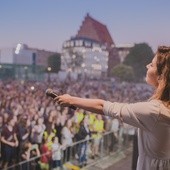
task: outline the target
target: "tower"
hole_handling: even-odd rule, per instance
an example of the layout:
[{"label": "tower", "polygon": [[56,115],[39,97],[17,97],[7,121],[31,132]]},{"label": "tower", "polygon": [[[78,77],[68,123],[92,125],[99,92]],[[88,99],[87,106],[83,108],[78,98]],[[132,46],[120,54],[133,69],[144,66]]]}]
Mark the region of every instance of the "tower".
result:
[{"label": "tower", "polygon": [[108,76],[112,75],[111,74],[111,71],[113,67],[119,63],[120,63],[120,60],[117,48],[116,49],[115,44],[107,28],[107,26],[94,19],[87,13],[87,14],[84,19],[81,26],[80,27],[76,36],[78,39],[78,37],[89,38],[99,42],[100,43],[106,45],[107,50],[109,54],[108,59]]}]

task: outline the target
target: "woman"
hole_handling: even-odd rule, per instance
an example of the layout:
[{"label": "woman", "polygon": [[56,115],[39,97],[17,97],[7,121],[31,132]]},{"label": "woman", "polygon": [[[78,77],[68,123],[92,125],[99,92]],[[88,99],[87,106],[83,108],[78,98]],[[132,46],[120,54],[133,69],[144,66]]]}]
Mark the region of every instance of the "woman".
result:
[{"label": "woman", "polygon": [[138,161],[137,170],[168,170],[170,167],[170,47],[160,46],[158,49],[156,54],[151,63],[146,66],[147,67],[146,82],[155,88],[155,92],[150,100],[146,102],[141,102],[130,104],[119,103],[115,102],[111,103],[111,102],[98,99],[84,99],[76,97],[71,96],[66,94],[56,97],[56,101],[63,106],[68,106],[72,105],[94,112],[106,115],[117,118],[121,121],[131,125],[139,128],[138,132],[138,136],[139,154]]},{"label": "woman", "polygon": [[49,170],[50,166],[49,165],[51,158],[51,151],[48,146],[48,138],[43,138],[42,143],[40,149],[41,156],[40,160],[40,164],[41,170]]},{"label": "woman", "polygon": [[[31,156],[31,152],[32,146],[30,142],[25,142],[23,145],[21,152],[21,161],[24,161],[24,162],[24,163],[21,164],[22,168],[22,169],[27,170],[29,170],[29,167],[31,167],[29,160],[30,160]],[[25,161],[29,161],[28,162],[25,162]]]},{"label": "woman", "polygon": [[39,149],[42,142],[43,136],[44,130],[45,132],[46,126],[44,124],[44,118],[43,117],[39,117],[37,120],[36,125],[32,128],[31,137],[31,142],[35,144],[38,144],[39,147]]},{"label": "woman", "polygon": [[52,138],[52,151],[51,149],[52,153],[52,166],[54,170],[55,168],[60,167],[62,170],[62,160],[61,162],[62,156],[61,149],[63,148],[62,144],[61,146],[58,140],[58,136],[57,138],[56,136]]},{"label": "woman", "polygon": [[90,131],[88,125],[89,127],[89,118],[87,114],[82,120],[80,123],[80,127],[78,133],[77,132],[76,137],[77,141],[81,141],[83,142],[80,142],[78,145],[78,156],[79,160],[78,158],[80,168],[83,168],[81,167],[86,166],[87,162],[87,154],[86,156],[87,151],[87,147],[88,141],[84,141],[82,140],[86,140],[84,139],[88,140],[90,137]]},{"label": "woman", "polygon": [[14,117],[15,116],[11,115],[8,117],[7,124],[2,130],[1,139],[1,141],[3,145],[3,167],[4,169],[8,167],[6,166],[11,166],[14,162],[16,152],[16,148],[17,148],[19,143],[17,137],[15,127],[14,129],[15,123]]},{"label": "woman", "polygon": [[72,145],[73,141],[72,139],[74,136],[71,131],[72,125],[72,121],[69,119],[68,119],[65,124],[65,125],[62,130],[61,135],[62,133],[62,145],[66,146],[66,148],[64,150],[64,162],[66,162],[70,161],[71,148],[70,146]]},{"label": "woman", "polygon": [[99,147],[101,144],[102,140],[102,136],[104,132],[104,122],[101,115],[97,115],[95,120],[94,121],[92,129],[92,139],[93,137],[91,149],[92,149],[92,159],[95,159],[95,157],[99,157]]},{"label": "woman", "polygon": [[[24,143],[21,154],[22,165],[21,163],[22,168],[20,169],[26,170],[30,170],[30,169],[34,170],[34,169],[38,170],[40,169],[39,165],[38,161],[39,163],[39,158],[36,158],[40,156],[40,152],[37,144],[32,145],[30,142],[25,142],[27,143]],[[35,158],[35,159],[32,158],[36,157]]]},{"label": "woman", "polygon": [[31,124],[29,117],[25,116],[23,116],[19,121],[18,126],[18,130],[17,128],[18,132],[19,148],[19,155],[21,155],[22,147],[23,149],[24,144],[30,140],[30,138],[29,140],[31,128],[30,124]]}]

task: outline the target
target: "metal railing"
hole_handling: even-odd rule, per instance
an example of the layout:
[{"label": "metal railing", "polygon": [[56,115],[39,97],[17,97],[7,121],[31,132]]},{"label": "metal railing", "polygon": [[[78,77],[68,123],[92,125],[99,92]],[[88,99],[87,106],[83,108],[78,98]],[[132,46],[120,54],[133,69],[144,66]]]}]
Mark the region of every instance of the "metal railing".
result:
[{"label": "metal railing", "polygon": [[[114,132],[107,132],[103,134],[99,137],[97,138],[93,138],[93,137],[87,140],[83,140],[81,141],[75,142],[64,150],[60,149],[62,155],[61,160],[61,167],[65,167],[66,170],[68,166],[73,167],[69,169],[79,169],[79,167],[82,167],[81,162],[82,164],[82,160],[81,157],[84,156],[87,157],[83,160],[86,162],[84,165],[89,167],[102,158],[105,157],[114,152],[120,152],[124,150],[126,148],[128,148],[131,143],[131,137],[128,136],[130,135],[124,135],[122,130],[120,130],[119,133],[115,134]],[[52,159],[49,160],[49,161],[46,165],[41,162],[41,157],[49,155],[49,153],[45,153],[45,154],[31,158],[28,160],[20,162],[19,163],[6,168],[5,170],[52,170],[53,166]],[[99,150],[98,151],[96,156],[95,153],[95,149]],[[84,153],[82,156],[82,149]],[[98,148],[94,148],[96,147],[96,144]],[[84,150],[83,149],[84,146]]]}]

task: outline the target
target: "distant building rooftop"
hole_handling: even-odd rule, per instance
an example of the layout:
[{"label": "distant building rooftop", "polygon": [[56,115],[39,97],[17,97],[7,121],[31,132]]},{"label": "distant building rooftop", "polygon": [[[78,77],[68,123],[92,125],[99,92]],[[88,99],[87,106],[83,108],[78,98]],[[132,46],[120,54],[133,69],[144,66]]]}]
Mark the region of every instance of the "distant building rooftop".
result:
[{"label": "distant building rooftop", "polygon": [[109,45],[110,46],[114,43],[110,34],[106,26],[107,25],[105,25],[94,19],[88,14],[87,14],[84,20],[81,25],[79,30],[76,36],[77,38],[79,37],[83,38],[81,37],[92,39],[98,42]]},{"label": "distant building rooftop", "polygon": [[118,48],[131,48],[135,45],[133,44],[119,44],[115,46]]}]

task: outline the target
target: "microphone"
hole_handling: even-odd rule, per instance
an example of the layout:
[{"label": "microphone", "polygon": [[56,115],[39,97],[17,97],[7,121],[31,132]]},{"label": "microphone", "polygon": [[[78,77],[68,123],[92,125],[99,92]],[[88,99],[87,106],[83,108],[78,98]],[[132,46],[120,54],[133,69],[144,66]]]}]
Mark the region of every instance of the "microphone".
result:
[{"label": "microphone", "polygon": [[[54,98],[58,96],[52,89],[47,89],[46,91],[46,95],[54,99]],[[72,105],[68,107],[72,109],[74,110],[78,109],[74,106]]]}]

